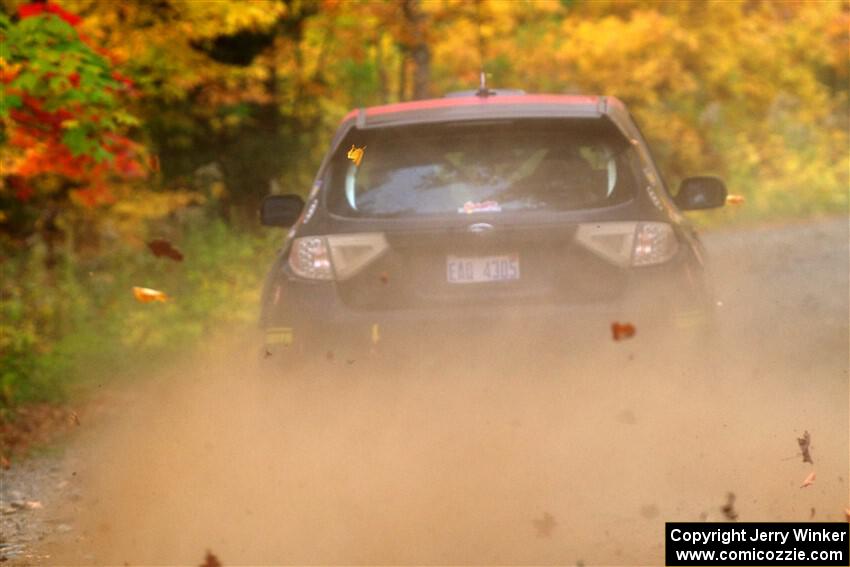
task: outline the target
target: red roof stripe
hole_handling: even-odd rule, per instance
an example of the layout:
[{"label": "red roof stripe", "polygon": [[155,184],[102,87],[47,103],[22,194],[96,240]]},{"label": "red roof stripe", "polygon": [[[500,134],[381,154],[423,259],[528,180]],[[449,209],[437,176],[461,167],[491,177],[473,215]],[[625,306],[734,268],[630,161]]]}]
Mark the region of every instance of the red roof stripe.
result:
[{"label": "red roof stripe", "polygon": [[[486,105],[500,105],[551,104],[574,105],[596,105],[599,99],[595,96],[575,95],[513,95],[507,96],[495,95],[487,97],[472,96],[466,97],[431,99],[369,107],[365,108],[367,117],[402,112],[444,108]],[[355,118],[359,111],[355,109],[346,115],[343,121]]]}]

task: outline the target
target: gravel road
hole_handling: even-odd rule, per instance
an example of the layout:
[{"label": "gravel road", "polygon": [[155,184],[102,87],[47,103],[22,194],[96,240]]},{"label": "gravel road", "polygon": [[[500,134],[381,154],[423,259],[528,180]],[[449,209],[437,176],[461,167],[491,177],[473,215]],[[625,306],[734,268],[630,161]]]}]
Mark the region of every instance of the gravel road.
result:
[{"label": "gravel road", "polygon": [[[592,353],[549,348],[539,350],[511,336],[484,357],[457,356],[456,364],[415,352],[394,371],[368,372],[365,361],[329,361],[306,380],[269,380],[246,355],[251,337],[220,341],[118,397],[110,414],[82,427],[75,440],[61,450],[3,471],[0,553],[13,564],[200,564],[208,548],[226,565],[295,563],[662,564],[664,521],[726,521],[727,494],[734,493],[738,521],[843,521],[850,481],[848,287],[850,237],[846,218],[759,229],[714,231],[704,238],[714,265],[721,337],[694,356],[651,357],[641,331],[630,341],[602,345]],[[796,443],[805,430],[811,433],[813,464],[803,462]],[[814,485],[799,487],[812,470],[817,474]],[[521,342],[530,352],[517,354]]]}]

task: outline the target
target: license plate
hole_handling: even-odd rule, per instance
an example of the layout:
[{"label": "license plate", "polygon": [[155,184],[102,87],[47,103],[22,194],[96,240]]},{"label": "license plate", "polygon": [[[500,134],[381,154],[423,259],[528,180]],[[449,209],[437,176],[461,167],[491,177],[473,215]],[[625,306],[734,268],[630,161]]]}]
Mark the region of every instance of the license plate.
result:
[{"label": "license plate", "polygon": [[519,280],[520,276],[519,259],[517,254],[476,257],[463,257],[447,256],[447,282],[452,283],[474,283]]}]

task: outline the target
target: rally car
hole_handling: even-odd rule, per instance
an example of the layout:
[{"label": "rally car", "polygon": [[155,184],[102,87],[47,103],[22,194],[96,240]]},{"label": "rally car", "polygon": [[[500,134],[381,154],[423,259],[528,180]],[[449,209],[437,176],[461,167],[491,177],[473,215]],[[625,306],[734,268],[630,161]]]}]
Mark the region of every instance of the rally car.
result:
[{"label": "rally car", "polygon": [[261,219],[266,226],[290,227],[263,290],[261,322],[266,338],[265,353],[284,352],[308,356],[330,352],[373,350],[404,337],[429,337],[449,329],[461,330],[455,336],[473,339],[484,332],[520,322],[526,327],[545,324],[551,333],[605,341],[615,323],[641,329],[662,320],[666,328],[686,331],[710,323],[713,303],[704,250],[693,227],[680,211],[718,207],[725,203],[727,189],[717,177],[687,177],[673,197],[655,164],[648,145],[622,101],[610,96],[547,95],[480,89],[439,98],[356,109],[344,117],[321,164],[306,200],[296,195],[269,195],[262,204]]}]

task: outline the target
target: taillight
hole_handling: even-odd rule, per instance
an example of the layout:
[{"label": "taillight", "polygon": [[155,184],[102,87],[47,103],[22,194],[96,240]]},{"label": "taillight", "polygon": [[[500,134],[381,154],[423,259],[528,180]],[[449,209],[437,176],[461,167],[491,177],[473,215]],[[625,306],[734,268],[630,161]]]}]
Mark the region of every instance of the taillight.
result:
[{"label": "taillight", "polygon": [[671,259],[678,250],[678,242],[671,226],[666,223],[649,222],[638,224],[634,244],[634,253],[632,259],[632,266],[645,266],[663,263]]},{"label": "taillight", "polygon": [[668,223],[654,222],[599,222],[579,225],[576,237],[577,241],[591,251],[603,258],[619,266],[648,266],[666,262],[674,256],[679,246],[672,228]]},{"label": "taillight", "polygon": [[322,280],[345,280],[353,276],[377,259],[389,248],[384,233],[358,233],[297,238],[293,242],[289,257],[289,265],[295,274],[304,278]]},{"label": "taillight", "polygon": [[334,276],[327,244],[325,237],[314,236],[298,238],[294,240],[290,251],[289,260],[290,267],[295,274],[303,278],[321,280],[332,280]]}]

